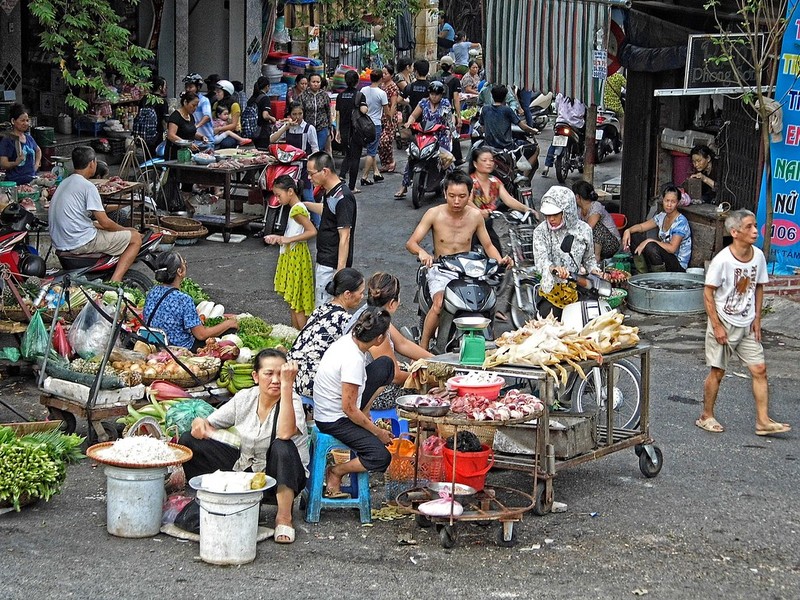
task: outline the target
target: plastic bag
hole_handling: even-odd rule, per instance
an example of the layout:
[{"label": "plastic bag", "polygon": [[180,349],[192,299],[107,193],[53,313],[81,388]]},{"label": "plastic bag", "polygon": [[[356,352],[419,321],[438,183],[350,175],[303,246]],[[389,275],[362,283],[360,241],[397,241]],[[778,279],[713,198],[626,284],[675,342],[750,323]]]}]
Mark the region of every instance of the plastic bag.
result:
[{"label": "plastic bag", "polygon": [[43,356],[47,353],[49,337],[40,313],[36,311],[32,318],[24,335],[21,346],[21,351],[22,357],[29,359],[38,356]]},{"label": "plastic bag", "polygon": [[60,320],[55,326],[53,336],[52,344],[57,353],[66,359],[69,360],[73,352],[68,340],[67,334]]},{"label": "plastic bag", "polygon": [[167,412],[165,419],[165,423],[168,430],[174,427],[178,437],[186,432],[191,430],[191,424],[194,419],[198,417],[204,418],[214,412],[214,408],[205,401],[198,399],[190,399],[178,403],[172,406]]},{"label": "plastic bag", "polygon": [[[78,315],[71,327],[67,337],[73,349],[81,358],[89,359],[104,352],[112,332],[112,324],[101,315],[91,303],[87,303]],[[101,301],[98,305],[106,315],[112,314],[113,310]]]},{"label": "plastic bag", "polygon": [[0,350],[0,359],[9,360],[7,361],[16,362],[21,358],[20,352],[17,348],[11,347],[5,347]]}]

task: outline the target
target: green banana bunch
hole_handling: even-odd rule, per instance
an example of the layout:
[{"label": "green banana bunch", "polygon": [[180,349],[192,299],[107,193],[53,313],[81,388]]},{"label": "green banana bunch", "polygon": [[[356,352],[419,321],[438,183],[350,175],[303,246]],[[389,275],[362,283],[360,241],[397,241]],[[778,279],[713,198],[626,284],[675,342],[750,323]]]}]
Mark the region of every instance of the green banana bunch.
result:
[{"label": "green banana bunch", "polygon": [[238,363],[235,361],[226,361],[223,365],[220,372],[220,376],[217,381],[217,386],[227,388],[230,393],[234,394],[241,390],[253,387],[255,383],[252,376],[253,366],[251,363]]}]

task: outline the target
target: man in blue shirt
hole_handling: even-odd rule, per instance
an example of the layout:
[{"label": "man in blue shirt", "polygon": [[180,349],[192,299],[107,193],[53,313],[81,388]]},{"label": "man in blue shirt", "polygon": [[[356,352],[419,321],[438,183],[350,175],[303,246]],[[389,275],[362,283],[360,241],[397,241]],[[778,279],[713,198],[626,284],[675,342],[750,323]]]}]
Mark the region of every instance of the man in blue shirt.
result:
[{"label": "man in blue shirt", "polygon": [[438,48],[438,54],[437,58],[441,58],[445,55],[449,53],[455,42],[455,31],[452,25],[446,22],[445,14],[443,12],[439,14],[438,25],[439,23],[439,34],[437,42]]},{"label": "man in blue shirt", "polygon": [[[515,111],[505,104],[508,91],[505,86],[494,86],[491,90],[493,104],[484,106],[481,112],[480,121],[484,128],[484,138],[486,145],[499,149],[506,150],[513,149],[518,145],[513,138],[512,126],[517,125],[524,131],[532,135],[539,132],[522,121]],[[534,170],[538,160],[538,147],[535,143],[524,150],[524,154]]]}]

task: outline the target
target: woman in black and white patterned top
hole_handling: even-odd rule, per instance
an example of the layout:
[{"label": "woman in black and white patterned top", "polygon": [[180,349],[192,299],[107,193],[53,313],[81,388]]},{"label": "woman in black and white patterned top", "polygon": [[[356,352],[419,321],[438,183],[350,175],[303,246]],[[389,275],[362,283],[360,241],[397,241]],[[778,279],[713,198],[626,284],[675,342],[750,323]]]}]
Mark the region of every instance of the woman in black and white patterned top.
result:
[{"label": "woman in black and white patterned top", "polygon": [[355,269],[345,268],[337,272],[325,290],[334,297],[331,301],[320,306],[311,314],[306,324],[296,339],[288,355],[288,360],[298,363],[298,372],[295,382],[295,389],[298,394],[310,399],[313,394],[314,378],[323,355],[330,345],[342,336],[350,319],[350,313],[362,303],[365,287],[363,275]]}]

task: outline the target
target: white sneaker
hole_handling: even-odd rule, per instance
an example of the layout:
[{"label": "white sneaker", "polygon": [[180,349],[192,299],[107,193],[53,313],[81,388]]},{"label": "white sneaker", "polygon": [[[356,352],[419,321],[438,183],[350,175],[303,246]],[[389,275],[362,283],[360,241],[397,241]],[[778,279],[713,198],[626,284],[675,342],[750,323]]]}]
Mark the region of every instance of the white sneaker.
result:
[{"label": "white sneaker", "polygon": [[548,177],[549,173],[549,168],[545,168],[541,173],[541,177],[546,178]]}]

